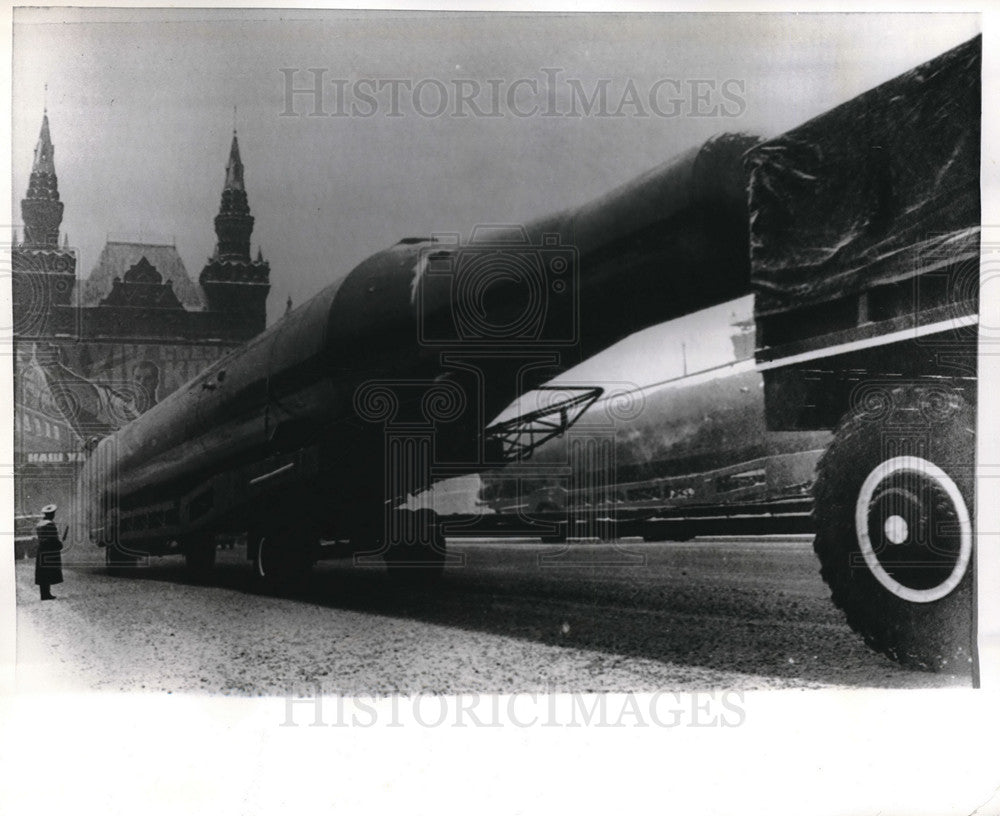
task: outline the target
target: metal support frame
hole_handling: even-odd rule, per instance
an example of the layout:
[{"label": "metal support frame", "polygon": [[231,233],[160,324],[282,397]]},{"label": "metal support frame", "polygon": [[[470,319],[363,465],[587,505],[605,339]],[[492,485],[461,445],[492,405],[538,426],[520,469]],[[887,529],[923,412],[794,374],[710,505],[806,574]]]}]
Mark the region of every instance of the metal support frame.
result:
[{"label": "metal support frame", "polygon": [[552,438],[560,436],[581,417],[584,412],[602,395],[603,389],[599,387],[576,387],[542,386],[535,391],[575,392],[572,396],[548,406],[487,427],[485,433],[488,440],[494,440],[500,443],[504,463],[527,459],[540,446]]}]

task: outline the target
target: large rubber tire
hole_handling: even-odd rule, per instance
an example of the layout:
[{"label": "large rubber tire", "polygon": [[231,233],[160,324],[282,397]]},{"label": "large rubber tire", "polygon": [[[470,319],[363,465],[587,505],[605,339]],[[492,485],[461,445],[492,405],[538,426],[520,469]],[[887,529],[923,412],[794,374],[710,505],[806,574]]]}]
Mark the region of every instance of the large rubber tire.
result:
[{"label": "large rubber tire", "polygon": [[815,551],[821,563],[821,575],[831,589],[833,602],[845,612],[849,624],[874,649],[911,668],[964,674],[972,671],[974,651],[973,586],[975,415],[960,394],[909,387],[887,390],[867,407],[847,416],[818,464],[814,489]]},{"label": "large rubber tire", "polygon": [[262,591],[275,594],[282,594],[294,591],[300,587],[307,575],[313,563],[311,544],[308,531],[296,527],[290,526],[282,528],[275,528],[253,536],[253,540],[248,539],[248,546],[253,546],[253,564],[255,584]]},{"label": "large rubber tire", "polygon": [[400,511],[396,523],[396,535],[390,535],[383,557],[391,579],[400,586],[418,587],[436,583],[443,574],[446,558],[446,543],[433,511],[423,509],[415,511]]}]

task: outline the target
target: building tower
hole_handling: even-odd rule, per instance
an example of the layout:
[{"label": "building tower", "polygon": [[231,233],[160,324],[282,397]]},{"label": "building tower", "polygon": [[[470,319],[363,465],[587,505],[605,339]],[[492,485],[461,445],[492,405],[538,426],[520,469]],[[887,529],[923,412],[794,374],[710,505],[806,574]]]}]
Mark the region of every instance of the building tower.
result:
[{"label": "building tower", "polygon": [[54,149],[50,135],[49,123],[46,110],[43,117],[39,138],[35,148],[33,165],[26,198],[21,201],[21,208],[25,229],[25,244],[34,247],[57,247],[64,206],[59,197],[57,178],[54,163]]},{"label": "building tower", "polygon": [[67,246],[59,247],[59,236],[64,206],[60,200],[54,162],[54,148],[51,140],[48,116],[45,110],[35,151],[27,194],[20,204],[24,225],[23,243],[15,242],[12,252],[12,288],[16,335],[25,336],[42,333],[51,321],[54,307],[70,306],[76,275],[76,255]]},{"label": "building tower", "polygon": [[258,250],[257,258],[252,260],[250,254],[250,239],[254,223],[250,210],[244,183],[244,168],[240,156],[237,135],[234,130],[219,213],[214,219],[217,240],[215,252],[202,271],[199,279],[209,310],[226,313],[243,322],[252,335],[262,331],[266,324],[266,299],[269,292],[269,265]]}]

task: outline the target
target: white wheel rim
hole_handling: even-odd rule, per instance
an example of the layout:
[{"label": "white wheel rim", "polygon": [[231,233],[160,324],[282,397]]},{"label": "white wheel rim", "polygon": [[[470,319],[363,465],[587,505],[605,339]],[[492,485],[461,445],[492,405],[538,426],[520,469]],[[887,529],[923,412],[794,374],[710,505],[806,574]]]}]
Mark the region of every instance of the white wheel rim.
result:
[{"label": "white wheel rim", "polygon": [[[969,512],[958,486],[940,467],[920,457],[904,456],[888,459],[880,464],[868,475],[859,492],[855,512],[855,527],[860,550],[869,569],[880,584],[901,599],[918,603],[928,603],[941,599],[950,593],[958,586],[965,574],[971,559],[972,547],[972,529]],[[904,585],[888,574],[874,550],[868,531],[870,505],[877,487],[888,477],[898,472],[910,472],[918,474],[936,483],[948,496],[956,512],[960,538],[959,553],[950,575],[936,586],[926,589],[916,589]],[[893,522],[893,534],[898,535],[902,528]],[[890,517],[886,522],[886,533],[889,534]],[[894,544],[901,543],[888,536]],[[905,525],[905,519],[898,518]]]}]

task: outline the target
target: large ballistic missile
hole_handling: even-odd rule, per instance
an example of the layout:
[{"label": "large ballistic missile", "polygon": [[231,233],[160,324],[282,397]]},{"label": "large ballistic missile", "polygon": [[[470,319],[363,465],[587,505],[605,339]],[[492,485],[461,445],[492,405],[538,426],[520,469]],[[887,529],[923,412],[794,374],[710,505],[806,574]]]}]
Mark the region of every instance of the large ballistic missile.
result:
[{"label": "large ballistic missile", "polygon": [[420,455],[427,459],[398,491],[418,490],[439,477],[438,463],[457,462],[470,469],[486,464],[482,434],[489,421],[526,389],[640,329],[748,292],[749,282],[744,154],[755,139],[722,135],[586,205],[522,225],[480,226],[467,235],[406,239],[368,259],[240,349],[229,354],[133,422],[100,443],[85,467],[83,486],[90,499],[92,535],[101,543],[141,542],[148,552],[166,542],[214,532],[272,528],[282,517],[307,517],[333,534],[357,530],[359,517],[377,513],[395,490],[385,479],[394,466],[384,455],[392,425],[434,424],[434,442]]}]

